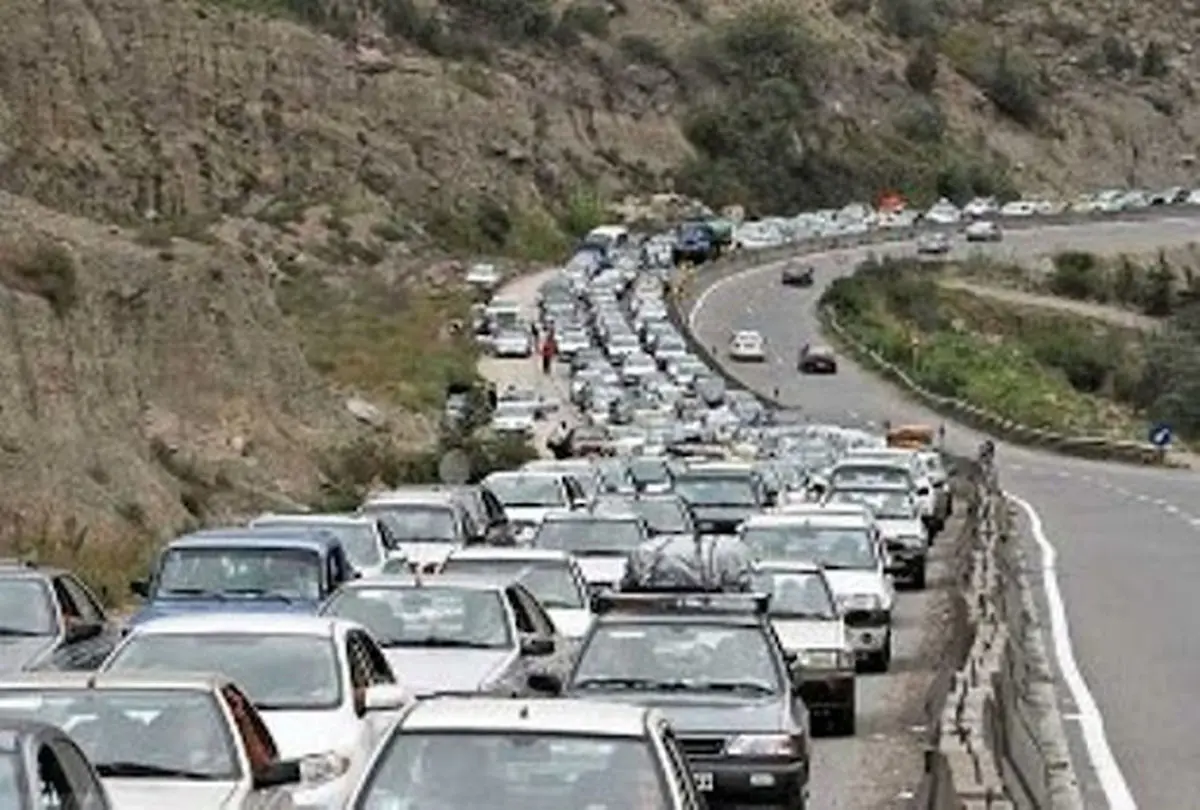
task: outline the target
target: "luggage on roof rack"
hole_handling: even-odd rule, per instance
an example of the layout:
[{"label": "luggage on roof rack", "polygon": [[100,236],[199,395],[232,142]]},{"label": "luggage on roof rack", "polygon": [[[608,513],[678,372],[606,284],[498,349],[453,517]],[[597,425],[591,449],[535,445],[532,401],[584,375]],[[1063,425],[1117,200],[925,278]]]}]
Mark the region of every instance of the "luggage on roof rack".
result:
[{"label": "luggage on roof rack", "polygon": [[753,560],[747,548],[738,538],[730,536],[673,536],[654,538],[642,544],[630,556],[620,590],[626,592],[747,592],[751,590]]}]

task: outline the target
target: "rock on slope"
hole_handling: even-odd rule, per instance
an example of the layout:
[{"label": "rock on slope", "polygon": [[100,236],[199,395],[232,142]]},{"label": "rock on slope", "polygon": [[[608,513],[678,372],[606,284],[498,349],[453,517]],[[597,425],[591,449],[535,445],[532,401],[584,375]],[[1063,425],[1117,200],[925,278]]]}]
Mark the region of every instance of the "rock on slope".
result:
[{"label": "rock on slope", "polygon": [[26,541],[43,535],[55,538],[87,530],[89,537],[121,537],[152,529],[160,531],[241,508],[304,497],[315,489],[319,451],[345,440],[354,429],[349,416],[304,361],[276,306],[266,270],[227,250],[179,241],[167,253],[136,246],[129,235],[0,194],[0,466],[5,486],[0,501],[0,540]]}]

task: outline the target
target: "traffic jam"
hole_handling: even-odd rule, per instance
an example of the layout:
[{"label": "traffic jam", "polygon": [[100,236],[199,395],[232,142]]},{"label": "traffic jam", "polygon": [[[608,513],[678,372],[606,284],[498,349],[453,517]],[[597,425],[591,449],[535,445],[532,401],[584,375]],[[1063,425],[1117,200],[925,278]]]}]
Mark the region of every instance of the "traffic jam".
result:
[{"label": "traffic jam", "polygon": [[731,387],[695,353],[670,317],[666,299],[670,262],[610,228],[542,287],[533,324],[505,301],[487,303],[474,331],[511,363],[528,363],[535,332],[560,336],[554,369],[569,393],[562,403],[516,388],[497,392],[492,429],[531,437],[545,419],[563,423],[548,457],[465,484],[422,484],[371,493],[352,514],[264,514],[242,526],[198,530],[164,544],[145,578],[131,583],[136,609],[118,623],[76,573],[17,559],[0,561],[0,810],[210,809],[497,810],[698,810],[704,806],[804,808],[810,800],[812,737],[856,735],[856,684],[892,668],[893,609],[905,590],[925,588],[928,552],[955,508],[935,429],[914,424],[879,433],[808,421]]}]

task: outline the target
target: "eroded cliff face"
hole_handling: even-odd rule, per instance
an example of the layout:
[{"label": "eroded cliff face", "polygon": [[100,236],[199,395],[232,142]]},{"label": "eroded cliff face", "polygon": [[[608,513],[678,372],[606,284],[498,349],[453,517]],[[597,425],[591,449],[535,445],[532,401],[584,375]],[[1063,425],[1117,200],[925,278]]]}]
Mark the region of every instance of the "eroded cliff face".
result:
[{"label": "eroded cliff face", "polygon": [[353,190],[373,194],[419,215],[433,197],[488,193],[507,202],[534,199],[539,189],[567,183],[581,166],[602,179],[633,170],[656,172],[670,168],[688,151],[675,120],[665,73],[627,66],[621,77],[590,68],[586,46],[574,55],[581,63],[565,67],[535,56],[497,53],[495,67],[486,69],[425,56],[395,40],[384,70],[353,47],[294,23],[176,0],[12,0],[0,6],[0,182],[9,191],[98,219],[129,219],[152,211],[165,218],[238,211],[253,200],[274,197],[316,203]]},{"label": "eroded cliff face", "polygon": [[305,362],[275,303],[269,272],[253,255],[180,240],[167,250],[139,247],[125,233],[0,194],[0,474],[6,484],[0,494],[0,540],[86,534],[97,542],[141,532],[163,533],[201,519],[214,520],[247,509],[305,499],[317,488],[321,452],[350,440],[357,429],[341,404]]}]

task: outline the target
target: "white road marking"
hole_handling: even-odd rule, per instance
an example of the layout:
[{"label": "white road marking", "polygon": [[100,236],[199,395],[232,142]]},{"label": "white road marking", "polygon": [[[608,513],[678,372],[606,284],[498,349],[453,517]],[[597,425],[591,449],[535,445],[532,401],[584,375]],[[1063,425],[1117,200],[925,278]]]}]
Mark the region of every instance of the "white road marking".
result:
[{"label": "white road marking", "polygon": [[1075,704],[1079,709],[1079,722],[1088,754],[1108,803],[1110,810],[1137,810],[1137,805],[1106,736],[1102,714],[1080,670],[1072,648],[1068,618],[1056,572],[1057,551],[1047,537],[1040,516],[1030,503],[1017,496],[1006,493],[1007,497],[1025,513],[1040,551],[1042,580],[1049,610],[1050,628],[1056,659]]}]

